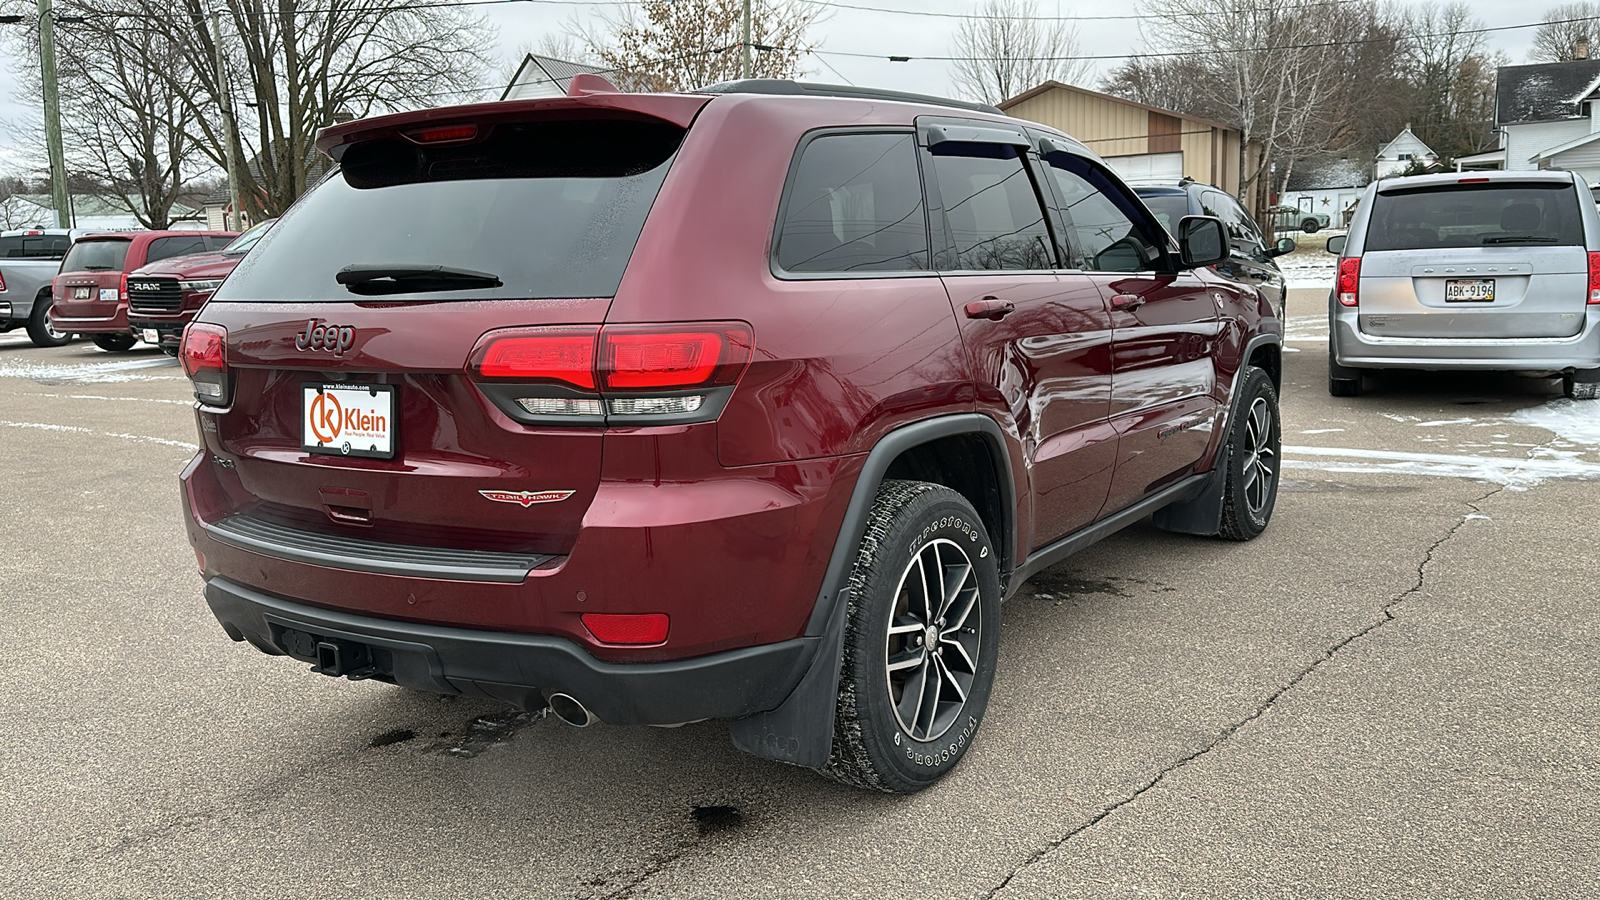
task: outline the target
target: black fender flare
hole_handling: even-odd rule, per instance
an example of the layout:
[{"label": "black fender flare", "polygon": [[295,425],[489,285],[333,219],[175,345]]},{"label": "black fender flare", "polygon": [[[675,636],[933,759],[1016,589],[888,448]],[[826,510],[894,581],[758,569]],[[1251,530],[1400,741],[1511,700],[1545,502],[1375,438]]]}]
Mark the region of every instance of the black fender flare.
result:
[{"label": "black fender flare", "polygon": [[1220,463],[1226,450],[1226,436],[1236,417],[1243,382],[1252,367],[1249,361],[1257,349],[1270,344],[1278,344],[1281,354],[1282,338],[1277,334],[1259,334],[1248,340],[1240,358],[1241,362],[1234,376],[1228,408],[1219,428],[1219,444],[1204,486],[1193,499],[1163,507],[1152,514],[1152,523],[1169,532],[1213,536],[1220,533],[1226,471]]},{"label": "black fender flare", "polygon": [[736,747],[757,756],[811,768],[826,766],[831,749],[835,708],[842,661],[842,641],[848,602],[847,578],[879,486],[893,461],[908,450],[947,437],[976,434],[986,440],[1001,470],[996,473],[1002,496],[1002,534],[991,537],[1000,557],[1002,585],[1010,572],[1017,524],[1012,467],[1005,434],[994,418],[978,413],[962,413],[904,425],[883,436],[870,451],[854,487],[805,634],[821,638],[813,660],[787,699],[775,709],[734,720],[729,728]]}]

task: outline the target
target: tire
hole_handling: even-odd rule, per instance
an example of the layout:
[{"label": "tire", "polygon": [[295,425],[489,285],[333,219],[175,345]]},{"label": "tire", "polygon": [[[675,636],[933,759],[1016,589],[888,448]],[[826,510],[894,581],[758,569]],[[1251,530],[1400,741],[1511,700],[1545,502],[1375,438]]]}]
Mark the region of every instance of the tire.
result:
[{"label": "tire", "polygon": [[1276,392],[1267,373],[1259,368],[1252,368],[1245,380],[1234,421],[1230,424],[1225,458],[1226,474],[1219,536],[1233,541],[1249,541],[1260,535],[1270,522],[1278,487],[1281,461],[1281,423]]},{"label": "tire", "polygon": [[[852,569],[832,749],[823,773],[846,784],[893,793],[911,793],[932,785],[959,764],[978,730],[991,693],[999,644],[1000,594],[996,554],[984,527],[968,500],[950,489],[931,483],[889,480],[880,486]],[[940,570],[939,594],[955,594],[942,611],[927,609],[927,582],[921,579],[932,567]],[[937,634],[938,653],[925,652],[930,634]],[[924,689],[937,683],[931,698]],[[915,689],[919,700],[908,703]]]},{"label": "tire", "polygon": [[1562,383],[1563,393],[1565,397],[1576,400],[1593,400],[1600,399],[1600,382],[1590,381],[1579,382],[1573,373],[1563,374]]},{"label": "tire", "polygon": [[96,346],[106,351],[117,352],[130,350],[136,345],[137,339],[131,334],[117,333],[95,334],[92,339]]},{"label": "tire", "polygon": [[1301,222],[1301,230],[1306,234],[1315,234],[1319,229],[1319,223],[1313,219],[1307,219]]},{"label": "tire", "polygon": [[42,292],[35,300],[34,306],[26,327],[31,340],[37,347],[59,347],[67,344],[73,339],[71,334],[56,331],[48,318],[48,311],[54,300],[48,292]]}]

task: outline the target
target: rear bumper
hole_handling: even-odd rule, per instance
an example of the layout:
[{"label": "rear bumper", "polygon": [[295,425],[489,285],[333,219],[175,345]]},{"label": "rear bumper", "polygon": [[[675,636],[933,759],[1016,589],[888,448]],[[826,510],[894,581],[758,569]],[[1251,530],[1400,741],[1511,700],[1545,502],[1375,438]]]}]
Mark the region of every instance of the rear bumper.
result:
[{"label": "rear bumper", "polygon": [[131,310],[128,315],[129,328],[136,333],[141,333],[146,330],[155,330],[159,336],[158,342],[162,347],[180,344],[183,330],[194,315],[195,310],[185,310],[182,315],[154,315]]},{"label": "rear bumper", "polygon": [[1355,368],[1409,368],[1435,370],[1551,371],[1600,367],[1600,307],[1590,306],[1586,311],[1585,321],[1577,336],[1562,338],[1516,338],[1470,339],[1381,337],[1363,333],[1359,328],[1357,311],[1353,309],[1335,311],[1330,324],[1331,352],[1338,365]]},{"label": "rear bumper", "polygon": [[114,315],[107,317],[73,317],[60,314],[57,307],[53,305],[48,314],[52,324],[57,331],[64,333],[89,334],[108,333],[122,333],[130,331],[126,309],[121,307]]},{"label": "rear bumper", "polygon": [[371,649],[376,674],[408,688],[494,699],[531,709],[541,708],[544,694],[562,692],[576,698],[605,723],[666,725],[711,718],[734,718],[774,709],[793,691],[815,654],[820,638],[803,638],[687,659],[654,663],[608,663],[597,660],[572,642],[558,637],[495,632],[403,622],[312,607],[248,588],[218,576],[207,582],[205,594],[209,607],[232,639],[247,640],[263,650],[291,655],[285,632],[305,633],[320,641],[340,641]]}]

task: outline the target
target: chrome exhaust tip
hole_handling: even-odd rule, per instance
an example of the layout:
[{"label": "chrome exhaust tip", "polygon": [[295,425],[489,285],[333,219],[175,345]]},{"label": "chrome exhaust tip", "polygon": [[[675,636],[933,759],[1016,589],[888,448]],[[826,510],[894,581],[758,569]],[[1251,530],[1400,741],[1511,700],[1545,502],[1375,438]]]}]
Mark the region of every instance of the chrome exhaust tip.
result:
[{"label": "chrome exhaust tip", "polygon": [[552,693],[547,699],[550,710],[555,716],[573,727],[582,728],[595,723],[599,720],[580,702],[568,694],[562,693]]}]

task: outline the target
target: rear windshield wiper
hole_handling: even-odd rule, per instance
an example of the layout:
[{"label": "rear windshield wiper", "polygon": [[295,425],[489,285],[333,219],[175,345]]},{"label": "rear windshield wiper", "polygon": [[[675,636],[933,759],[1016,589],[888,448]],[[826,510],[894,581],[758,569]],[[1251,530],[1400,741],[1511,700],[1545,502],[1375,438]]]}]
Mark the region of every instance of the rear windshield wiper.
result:
[{"label": "rear windshield wiper", "polygon": [[103,265],[87,265],[83,267],[83,271],[108,271],[113,269],[115,267]]},{"label": "rear windshield wiper", "polygon": [[1484,237],[1481,243],[1486,244],[1531,243],[1557,243],[1559,239],[1553,236],[1513,235]]},{"label": "rear windshield wiper", "polygon": [[421,266],[401,264],[349,265],[336,273],[336,281],[353,293],[365,295],[442,291],[501,287],[503,283],[498,277],[492,274],[445,266]]}]

